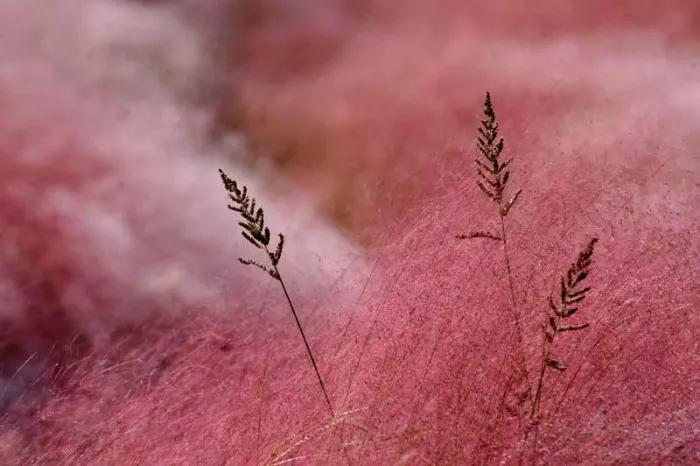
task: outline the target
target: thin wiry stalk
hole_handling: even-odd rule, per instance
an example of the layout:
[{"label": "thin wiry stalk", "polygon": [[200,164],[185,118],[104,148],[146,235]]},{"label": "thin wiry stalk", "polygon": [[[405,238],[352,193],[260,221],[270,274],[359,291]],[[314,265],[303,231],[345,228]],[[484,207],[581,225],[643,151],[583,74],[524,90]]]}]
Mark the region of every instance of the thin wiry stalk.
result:
[{"label": "thin wiry stalk", "polygon": [[518,342],[522,347],[523,340],[521,324],[519,314],[517,311],[517,303],[516,301],[514,285],[509,252],[508,250],[507,235],[504,216],[501,213],[500,219],[504,252],[504,256],[508,279],[511,301],[514,317]]},{"label": "thin wiry stalk", "polygon": [[28,357],[13,373],[5,385],[0,393],[0,407],[4,400],[6,393],[8,389],[11,385],[16,376],[26,367],[37,354],[36,352]]},{"label": "thin wiry stalk", "polygon": [[316,361],[307,339],[302,325],[279,270],[278,265],[283,253],[284,237],[280,232],[278,243],[274,252],[269,250],[270,238],[270,230],[264,225],[264,212],[261,206],[256,209],[256,200],[248,195],[247,187],[243,186],[240,190],[235,180],[229,177],[220,169],[219,171],[222,181],[232,203],[228,205],[229,209],[239,213],[244,221],[238,223],[243,228],[242,236],[256,248],[264,250],[269,261],[269,265],[262,264],[254,260],[238,258],[242,264],[257,267],[265,272],[280,283],[299,332],[314,370],[326,403],[333,417],[335,414]]},{"label": "thin wiry stalk", "polygon": [[334,415],[334,411],[326,389],[312,351],[304,332],[297,313],[283,280],[278,270],[276,265],[273,265],[275,271],[279,278],[278,279],[293,315],[298,329],[302,338],[309,357],[315,372],[322,391],[327,405],[332,415]]},{"label": "thin wiry stalk", "polygon": [[483,158],[476,158],[477,185],[482,192],[497,205],[501,229],[500,234],[480,231],[472,232],[466,235],[458,235],[457,239],[468,239],[483,238],[502,242],[507,279],[518,349],[518,364],[525,378],[527,387],[524,397],[531,398],[531,388],[525,355],[523,334],[516,296],[510,256],[508,248],[507,233],[505,219],[523,191],[518,189],[508,201],[504,199],[505,190],[511,173],[507,168],[512,161],[512,157],[504,161],[500,158],[504,148],[504,140],[500,137],[498,131],[499,127],[489,91],[487,92],[484,103],[483,113],[484,117],[478,130],[479,134],[477,147]]},{"label": "thin wiry stalk", "polygon": [[546,322],[543,327],[543,340],[540,373],[538,379],[536,391],[531,412],[531,419],[536,421],[539,416],[542,394],[547,368],[562,372],[566,369],[566,365],[562,362],[551,358],[552,348],[557,335],[567,332],[582,330],[589,327],[588,323],[563,325],[563,322],[577,312],[580,304],[591,289],[590,287],[578,288],[581,283],[588,277],[597,238],[593,238],[579,255],[577,261],[571,265],[565,276],[561,276],[559,306],[555,305],[554,300],[550,295],[548,300],[550,309]]}]

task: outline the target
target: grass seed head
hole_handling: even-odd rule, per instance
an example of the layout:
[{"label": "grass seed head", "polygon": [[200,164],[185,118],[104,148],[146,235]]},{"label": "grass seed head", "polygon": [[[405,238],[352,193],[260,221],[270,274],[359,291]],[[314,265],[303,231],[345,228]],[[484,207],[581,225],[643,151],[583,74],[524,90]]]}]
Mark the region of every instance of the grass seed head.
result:
[{"label": "grass seed head", "polygon": [[239,188],[237,182],[229,177],[223,170],[219,169],[220,176],[231,203],[227,206],[231,210],[237,212],[243,219],[238,223],[242,229],[241,234],[246,240],[258,249],[264,249],[270,261],[272,268],[253,260],[240,258],[239,261],[243,264],[257,267],[264,271],[274,278],[279,280],[279,273],[276,268],[282,256],[284,243],[284,237],[280,232],[277,245],[273,253],[269,249],[271,234],[269,229],[265,224],[264,208],[256,206],[256,200],[249,196],[247,187]]},{"label": "grass seed head", "polygon": [[499,136],[499,127],[490,94],[487,91],[483,109],[483,117],[478,132],[477,148],[483,157],[475,159],[477,167],[477,185],[484,194],[499,205],[502,215],[506,216],[522,191],[518,190],[510,200],[503,204],[504,191],[510,178],[510,171],[507,169],[513,158],[503,161],[501,157],[504,147],[504,139]]}]

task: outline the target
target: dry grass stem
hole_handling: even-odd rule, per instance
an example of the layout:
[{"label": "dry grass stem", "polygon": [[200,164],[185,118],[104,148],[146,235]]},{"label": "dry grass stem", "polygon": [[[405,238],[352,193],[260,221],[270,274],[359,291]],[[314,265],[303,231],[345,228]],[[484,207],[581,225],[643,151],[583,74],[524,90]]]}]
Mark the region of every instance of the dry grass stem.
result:
[{"label": "dry grass stem", "polygon": [[518,349],[518,366],[526,385],[524,395],[518,395],[519,400],[531,398],[531,389],[525,354],[522,326],[516,296],[507,237],[507,232],[505,220],[520,196],[522,190],[518,189],[509,199],[505,200],[506,190],[510,176],[509,167],[513,159],[503,160],[504,139],[499,136],[499,127],[490,94],[487,91],[483,108],[483,117],[478,132],[477,148],[482,158],[475,158],[477,179],[476,183],[480,190],[497,206],[500,223],[500,233],[476,231],[461,235],[457,235],[457,239],[487,239],[502,242],[507,279]]},{"label": "dry grass stem", "polygon": [[264,250],[269,261],[269,265],[262,264],[254,260],[239,258],[241,264],[257,267],[268,274],[280,283],[291,312],[295,320],[297,328],[301,336],[318,381],[326,403],[333,417],[334,411],[314,356],[307,339],[302,325],[279,270],[278,265],[282,256],[284,244],[284,236],[280,233],[275,251],[270,251],[270,244],[271,234],[269,228],[265,226],[264,211],[262,207],[256,207],[256,200],[250,197],[246,186],[239,188],[236,182],[228,176],[220,169],[219,171],[224,187],[228,194],[231,203],[228,208],[240,214],[243,219],[239,224],[242,229],[241,234],[251,244],[258,249]]}]

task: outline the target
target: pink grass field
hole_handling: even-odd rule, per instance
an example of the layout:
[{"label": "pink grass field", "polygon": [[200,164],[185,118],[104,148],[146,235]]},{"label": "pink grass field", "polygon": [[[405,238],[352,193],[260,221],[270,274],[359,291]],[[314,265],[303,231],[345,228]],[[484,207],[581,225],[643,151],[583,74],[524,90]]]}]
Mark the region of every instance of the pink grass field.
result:
[{"label": "pink grass field", "polygon": [[[693,2],[456,1],[184,0],[177,1],[3,0],[0,11],[0,225],[0,464],[552,464],[689,465],[700,463],[700,10]],[[537,437],[524,438],[528,420],[513,394],[516,345],[501,244],[484,239],[458,240],[455,235],[497,228],[497,211],[475,184],[476,133],[486,90],[492,94],[507,154],[514,156],[509,190],[524,189],[507,220],[514,284],[523,327],[529,383],[535,383],[549,294],[558,293],[558,280],[592,236],[599,238],[589,283],[592,289],[575,318],[591,327],[556,340],[553,354],[568,364],[564,373],[547,373]],[[219,166],[248,187],[264,206],[268,225],[288,237],[280,268],[304,325],[336,412],[331,418],[278,283],[256,270],[239,265],[237,257],[261,259],[240,234],[217,174]]]}]

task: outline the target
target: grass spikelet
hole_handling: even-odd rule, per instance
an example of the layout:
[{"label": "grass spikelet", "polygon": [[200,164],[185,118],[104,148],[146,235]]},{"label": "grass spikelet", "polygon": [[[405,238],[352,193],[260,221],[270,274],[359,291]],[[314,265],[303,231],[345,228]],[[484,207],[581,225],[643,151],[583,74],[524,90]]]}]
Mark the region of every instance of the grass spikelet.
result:
[{"label": "grass spikelet", "polygon": [[478,130],[479,136],[476,145],[484,160],[476,158],[477,172],[477,185],[486,196],[498,204],[502,216],[506,216],[522,191],[518,190],[510,200],[504,203],[503,200],[504,192],[510,177],[510,171],[506,169],[512,161],[512,157],[502,162],[501,157],[504,147],[504,139],[499,136],[499,127],[489,91],[485,98],[483,111],[484,117]]},{"label": "grass spikelet", "polygon": [[241,233],[244,238],[256,248],[264,250],[269,261],[269,266],[254,260],[239,258],[241,264],[257,267],[279,282],[282,288],[292,314],[295,320],[297,328],[302,338],[325,400],[332,416],[334,416],[334,411],[314,356],[309,344],[297,313],[278,268],[283,253],[284,243],[284,236],[280,233],[275,251],[270,251],[270,244],[271,234],[269,229],[265,224],[264,211],[262,207],[256,207],[256,200],[249,195],[247,187],[239,187],[236,181],[227,176],[223,170],[219,169],[219,173],[225,189],[231,202],[227,207],[233,211],[239,213],[243,220],[238,223],[242,229]]},{"label": "grass spikelet", "polygon": [[496,241],[502,241],[501,237],[488,232],[479,231],[477,232],[472,232],[468,234],[464,235],[465,234],[456,235],[456,239],[470,239],[479,238],[490,239]]},{"label": "grass spikelet", "polygon": [[557,304],[552,296],[548,298],[549,311],[546,322],[542,329],[543,335],[543,346],[540,373],[531,413],[531,418],[535,420],[539,417],[540,406],[545,377],[548,368],[560,372],[566,371],[566,364],[560,360],[551,358],[552,347],[557,336],[564,333],[582,330],[589,327],[589,323],[568,323],[568,319],[576,314],[591,288],[581,286],[589,274],[597,238],[593,238],[579,254],[576,262],[571,265],[565,275],[560,278],[560,290]]}]

